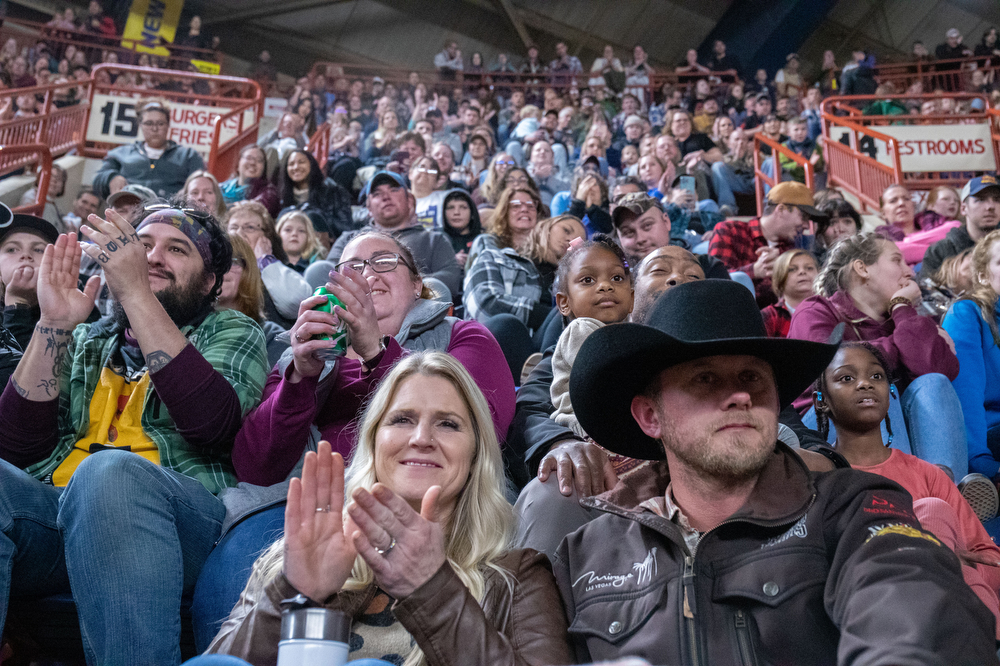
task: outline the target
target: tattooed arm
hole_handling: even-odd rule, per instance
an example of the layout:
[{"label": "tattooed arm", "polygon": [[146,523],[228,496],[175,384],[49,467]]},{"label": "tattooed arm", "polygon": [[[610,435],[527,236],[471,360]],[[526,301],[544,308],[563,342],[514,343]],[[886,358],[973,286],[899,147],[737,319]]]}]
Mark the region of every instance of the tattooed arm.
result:
[{"label": "tattooed arm", "polygon": [[23,398],[37,402],[54,400],[59,394],[62,369],[67,357],[73,329],[85,320],[92,309],[99,283],[99,278],[91,278],[83,292],[77,288],[80,259],[80,249],[74,234],[60,235],[55,244],[47,246],[43,257],[38,280],[38,297],[41,315],[23,356],[11,378],[12,387]]}]

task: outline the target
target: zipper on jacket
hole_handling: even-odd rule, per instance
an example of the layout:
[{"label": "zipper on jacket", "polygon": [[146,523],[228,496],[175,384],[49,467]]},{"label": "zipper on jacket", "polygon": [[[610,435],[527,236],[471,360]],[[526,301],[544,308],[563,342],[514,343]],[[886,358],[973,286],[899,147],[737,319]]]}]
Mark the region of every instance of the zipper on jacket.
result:
[{"label": "zipper on jacket", "polygon": [[697,607],[695,585],[694,556],[687,555],[684,561],[684,571],[682,580],[683,588],[683,620],[685,633],[687,637],[692,665],[701,666],[701,657],[698,647],[696,624]]},{"label": "zipper on jacket", "polygon": [[736,634],[742,663],[746,666],[757,666],[758,663],[753,645],[752,637],[747,615],[742,609],[737,609],[735,615],[735,622]]}]

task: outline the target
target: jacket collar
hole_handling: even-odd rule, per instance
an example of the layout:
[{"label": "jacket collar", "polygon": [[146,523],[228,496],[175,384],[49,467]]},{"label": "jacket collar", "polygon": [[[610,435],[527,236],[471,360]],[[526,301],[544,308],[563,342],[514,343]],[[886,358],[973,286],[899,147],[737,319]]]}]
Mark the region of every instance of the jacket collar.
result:
[{"label": "jacket collar", "polygon": [[855,324],[867,321],[874,321],[866,314],[858,308],[853,299],[846,291],[838,290],[828,299],[834,308],[840,311],[850,322]]},{"label": "jacket collar", "polygon": [[[737,520],[768,526],[782,525],[796,520],[809,508],[815,495],[815,487],[808,469],[796,453],[781,442],[776,442],[774,453],[760,475],[745,505],[728,518],[727,522]],[[638,505],[649,499],[664,495],[670,480],[667,461],[658,461],[638,469],[621,481],[609,491],[597,496],[581,499],[581,505],[635,520],[648,511]]]},{"label": "jacket collar", "polygon": [[394,337],[401,346],[408,340],[434,327],[444,320],[450,308],[450,304],[440,301],[425,299],[418,299],[413,307],[407,314],[403,321],[399,332]]}]

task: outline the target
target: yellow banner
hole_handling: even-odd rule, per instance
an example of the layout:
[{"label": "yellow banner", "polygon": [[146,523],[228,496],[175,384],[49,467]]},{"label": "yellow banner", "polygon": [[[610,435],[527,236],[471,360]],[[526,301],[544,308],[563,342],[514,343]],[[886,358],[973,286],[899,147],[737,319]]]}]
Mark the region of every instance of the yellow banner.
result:
[{"label": "yellow banner", "polygon": [[208,61],[207,61],[193,59],[189,62],[197,68],[198,72],[213,75],[219,75],[221,71],[221,67],[220,64]]},{"label": "yellow banner", "polygon": [[123,35],[122,46],[143,53],[161,56],[170,56],[170,51],[162,44],[173,43],[184,0],[133,0]]}]

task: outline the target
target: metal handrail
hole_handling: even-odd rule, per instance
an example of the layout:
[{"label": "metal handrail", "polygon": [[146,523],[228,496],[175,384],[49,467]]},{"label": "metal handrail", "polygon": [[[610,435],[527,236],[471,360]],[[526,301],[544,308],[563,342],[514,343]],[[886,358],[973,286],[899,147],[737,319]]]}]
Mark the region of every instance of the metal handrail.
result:
[{"label": "metal handrail", "polygon": [[[755,192],[757,204],[757,214],[762,215],[765,198],[764,191],[765,184],[772,188],[781,182],[782,168],[778,154],[784,155],[803,167],[805,184],[812,191],[815,186],[815,169],[809,160],[769,137],[757,132],[754,136],[754,160]],[[760,151],[761,145],[765,145],[772,149],[772,161],[774,169],[774,176],[769,175],[764,172]]]},{"label": "metal handrail", "polygon": [[32,144],[8,145],[0,145],[0,175],[5,175],[28,164],[35,162],[37,160],[26,160],[17,156],[38,154],[39,176],[36,190],[35,203],[14,208],[14,212],[35,215],[39,216],[43,214],[47,200],[52,168],[52,155],[47,146],[39,143]]},{"label": "metal handrail", "polygon": [[[874,209],[879,207],[878,197],[887,185],[895,183],[902,183],[903,177],[898,143],[895,138],[854,122],[853,118],[849,119],[824,113],[822,117],[823,121],[824,141],[823,147],[826,158],[829,184],[843,187],[854,194],[866,207]],[[890,164],[886,165],[862,153],[858,147],[861,135],[885,142]],[[845,145],[830,138],[830,130],[833,125],[850,130],[850,145]],[[848,159],[851,163],[849,173],[841,171]]]}]

